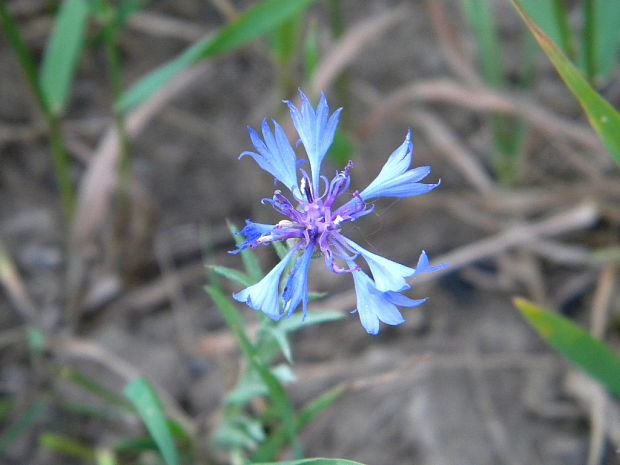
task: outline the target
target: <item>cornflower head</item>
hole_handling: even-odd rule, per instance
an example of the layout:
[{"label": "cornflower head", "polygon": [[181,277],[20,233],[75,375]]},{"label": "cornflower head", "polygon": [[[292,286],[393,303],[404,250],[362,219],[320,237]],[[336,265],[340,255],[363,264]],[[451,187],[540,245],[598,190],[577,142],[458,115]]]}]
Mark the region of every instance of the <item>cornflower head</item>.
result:
[{"label": "cornflower head", "polygon": [[[397,307],[416,307],[428,299],[413,300],[401,293],[411,287],[405,279],[419,274],[438,270],[448,265],[430,266],[426,253],[422,251],[416,268],[411,268],[370,252],[342,234],[345,225],[371,212],[375,207],[368,202],[377,197],[411,197],[429,192],[439,185],[420,183],[431,171],[430,167],[410,168],[413,150],[410,130],[403,142],[390,156],[378,176],[362,192],[354,191],[346,202],[336,202],[348,191],[350,184],[351,161],[330,180],[320,174],[321,164],[334,139],[341,108],[330,114],[324,93],[315,109],[301,90],[301,109],[286,100],[296,130],[307,154],[310,174],[302,168],[281,126],[273,120],[273,131],[265,119],[261,125],[262,137],[249,127],[250,138],[257,152],[245,151],[239,158],[249,155],[289,191],[288,197],[280,190],[275,190],[273,198],[262,200],[287,218],[275,224],[261,224],[246,220],[246,225],[238,234],[245,236],[245,240],[233,253],[277,241],[294,240],[294,244],[280,262],[259,282],[232,295],[236,299],[276,320],[291,315],[301,304],[306,317],[308,302],[308,271],[311,260],[316,251],[322,254],[327,268],[334,273],[350,273],[353,277],[357,298],[357,312],[366,331],[371,334],[378,334],[381,322],[391,325],[398,325],[406,321]],[[365,273],[356,261],[360,255],[366,261],[372,277]],[[295,262],[289,274],[284,273],[291,262]],[[285,284],[281,293],[281,283],[284,279]]]}]

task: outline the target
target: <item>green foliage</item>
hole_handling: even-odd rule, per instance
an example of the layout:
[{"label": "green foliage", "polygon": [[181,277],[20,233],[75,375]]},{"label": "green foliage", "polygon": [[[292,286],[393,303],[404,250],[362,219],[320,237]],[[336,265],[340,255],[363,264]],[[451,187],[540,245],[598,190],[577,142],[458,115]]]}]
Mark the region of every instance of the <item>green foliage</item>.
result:
[{"label": "green foliage", "polygon": [[620,359],[612,349],[566,318],[556,313],[544,309],[523,299],[515,299],[514,303],[526,319],[548,343],[591,376],[600,382],[614,395],[620,396]]},{"label": "green foliage", "polygon": [[65,0],[61,5],[55,21],[54,31],[49,39],[43,60],[40,79],[42,88],[49,108],[55,114],[62,113],[66,107],[71,86],[77,65],[83,49],[85,31],[89,15],[89,9],[87,0]]},{"label": "green foliage", "polygon": [[522,7],[519,0],[513,0],[513,4],[543,50],[547,55],[566,84],[578,100],[586,114],[591,125],[601,138],[611,153],[616,163],[620,165],[620,115],[608,102],[595,91],[588,82],[542,29],[536,25],[532,19]]},{"label": "green foliage", "polygon": [[353,461],[340,459],[314,458],[307,459],[297,460],[280,462],[258,463],[253,465],[364,465],[360,463]]},{"label": "green foliage", "polygon": [[591,38],[594,48],[592,61],[594,66],[593,75],[594,79],[605,79],[610,76],[617,61],[620,44],[620,2],[614,1],[591,1],[591,6],[594,10],[592,16],[594,25]]},{"label": "green foliage", "polygon": [[[493,9],[493,3],[476,0],[462,0],[463,9],[469,21],[478,45],[482,74],[485,81],[489,86],[498,89],[503,89],[507,87],[507,81],[504,74],[500,36],[497,31]],[[522,152],[522,146],[525,135],[525,129],[524,124],[516,119],[505,116],[493,116],[491,120],[494,134],[495,156],[494,162],[497,175],[504,184],[513,184],[517,174]],[[527,60],[529,56],[524,56],[524,69],[527,69]]]},{"label": "green foliage", "polygon": [[178,452],[172,434],[161,403],[155,391],[148,381],[142,378],[138,378],[129,383],[125,388],[125,394],[130,400],[136,409],[137,412],[144,422],[150,434],[156,443],[167,465],[179,465]]},{"label": "green foliage", "polygon": [[574,41],[568,20],[568,14],[565,0],[550,0],[546,1],[532,0],[521,0],[522,6],[538,25],[541,29],[545,31],[553,41],[561,47],[564,53],[574,59],[576,53]]},{"label": "green foliage", "polygon": [[26,410],[12,425],[4,430],[0,436],[0,455],[2,454],[17,440],[37,422],[44,414],[46,406],[42,400],[36,400]]},{"label": "green foliage", "polygon": [[95,452],[92,447],[74,439],[50,432],[44,432],[39,437],[40,444],[58,454],[67,456],[86,462],[92,462],[95,458]]},{"label": "green foliage", "polygon": [[254,282],[247,274],[235,269],[230,268],[222,266],[212,265],[208,265],[208,268],[214,272],[236,283],[246,287],[252,285]]},{"label": "green foliage", "polygon": [[[213,437],[213,444],[217,449],[229,451],[235,455],[262,461],[275,459],[286,446],[292,443],[299,457],[301,452],[296,438],[316,416],[340,397],[345,390],[341,387],[327,392],[296,412],[283,386],[295,381],[295,375],[288,364],[277,364],[278,356],[283,355],[288,363],[292,363],[292,350],[288,337],[290,333],[308,326],[341,319],[343,314],[327,312],[309,315],[305,318],[299,313],[276,322],[259,313],[260,328],[253,342],[247,334],[243,317],[230,298],[217,288],[209,286],[207,290],[238,341],[247,364],[237,383],[226,397],[224,415]],[[218,275],[226,277],[238,284],[247,285],[251,283],[246,275],[236,270],[211,267]],[[266,400],[265,411],[259,418],[247,411],[257,397]],[[254,250],[243,251],[248,255],[246,265],[254,263],[255,257]],[[287,253],[285,247],[280,253]],[[271,431],[269,435],[264,434],[267,430]],[[256,279],[262,278],[262,273]]]},{"label": "green foliage", "polygon": [[154,70],[123,94],[117,104],[119,109],[123,113],[127,112],[148,98],[180,72],[201,60],[231,51],[265,34],[273,31],[285,21],[299,13],[312,4],[315,0],[298,0],[294,2],[287,0],[264,0],[242,15],[237,20],[222,28],[217,34],[207,36],[194,44],[176,58]]}]

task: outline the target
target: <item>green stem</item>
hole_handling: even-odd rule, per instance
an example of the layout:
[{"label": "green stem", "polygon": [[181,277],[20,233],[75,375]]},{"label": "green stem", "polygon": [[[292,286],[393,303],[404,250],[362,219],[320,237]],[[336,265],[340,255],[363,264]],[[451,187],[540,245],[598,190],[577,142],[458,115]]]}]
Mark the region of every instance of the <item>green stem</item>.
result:
[{"label": "green stem", "polygon": [[286,429],[291,432],[293,447],[297,459],[303,456],[297,433],[298,427],[298,420],[292,403],[283,386],[261,359],[254,346],[245,332],[243,319],[234,305],[226,295],[216,288],[209,286],[205,289],[214,301],[235,337],[245,358],[256,371],[268,389],[274,405]]},{"label": "green stem", "polygon": [[15,20],[10,13],[7,6],[4,2],[0,2],[0,21],[16,54],[41,111],[47,124],[54,166],[61,193],[62,206],[67,220],[71,220],[75,201],[75,195],[70,173],[70,160],[65,145],[59,116],[53,113],[49,106],[38,77],[37,67],[21,36]]},{"label": "green stem", "polygon": [[[117,44],[116,12],[111,1],[107,0],[105,7],[106,7],[105,26],[103,32],[104,45],[106,56],[108,63],[108,76],[110,81],[114,103],[117,102],[123,91],[121,68]],[[128,181],[131,171],[131,161],[129,155],[129,141],[124,114],[114,104],[114,119],[116,128],[119,135],[121,158],[120,169],[122,184],[123,186]]]},{"label": "green stem", "polygon": [[46,117],[51,147],[55,169],[59,184],[62,206],[68,221],[72,219],[75,203],[75,191],[71,179],[70,160],[64,142],[60,119],[54,116]]}]

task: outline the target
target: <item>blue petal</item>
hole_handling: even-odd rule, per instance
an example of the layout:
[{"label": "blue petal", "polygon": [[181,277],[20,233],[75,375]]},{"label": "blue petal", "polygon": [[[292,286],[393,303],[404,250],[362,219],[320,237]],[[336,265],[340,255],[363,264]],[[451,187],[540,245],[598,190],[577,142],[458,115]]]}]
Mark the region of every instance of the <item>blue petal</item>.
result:
[{"label": "blue petal", "polygon": [[303,303],[303,317],[306,318],[307,314],[308,292],[308,270],[314,250],[315,244],[312,241],[300,259],[296,263],[283,291],[284,309],[284,313],[290,316],[296,310],[300,303]]},{"label": "blue petal", "polygon": [[384,293],[385,298],[391,303],[398,306],[405,307],[416,307],[426,302],[429,298],[419,299],[412,299],[408,297],[397,292],[390,291]]},{"label": "blue petal", "polygon": [[428,273],[438,271],[445,268],[449,266],[449,264],[445,264],[430,266],[429,260],[427,255],[425,251],[422,251],[417,264],[414,274],[415,275],[423,273]]},{"label": "blue petal", "polygon": [[378,197],[405,197],[419,195],[428,192],[440,184],[423,184],[417,182],[424,179],[431,171],[431,167],[420,167],[407,171],[411,164],[412,160],[413,145],[411,141],[411,132],[409,131],[403,143],[390,156],[379,174],[360,194],[363,199],[367,200]]},{"label": "blue petal", "polygon": [[369,276],[361,271],[352,271],[357,298],[357,311],[360,317],[361,323],[369,334],[378,334],[380,327],[380,321],[392,325],[399,325],[406,321],[394,303],[391,302],[392,296],[377,290]]},{"label": "blue petal", "polygon": [[237,293],[233,294],[233,298],[239,302],[243,302],[255,310],[261,311],[274,320],[278,320],[282,316],[280,311],[279,292],[279,286],[282,274],[293,255],[296,251],[298,247],[293,247],[283,259],[259,282]]},{"label": "blue petal", "polygon": [[333,141],[342,108],[337,109],[329,118],[329,109],[325,95],[323,93],[315,112],[315,110],[306,95],[299,89],[302,100],[301,110],[296,107],[289,101],[285,101],[289,108],[294,125],[306,150],[311,167],[312,177],[312,181],[314,192],[318,192],[319,188],[320,174],[321,163]]},{"label": "blue petal", "polygon": [[246,220],[246,225],[241,231],[235,234],[246,236],[246,241],[241,244],[237,245],[237,249],[229,252],[232,254],[236,254],[244,250],[250,246],[258,239],[262,236],[266,235],[272,232],[276,225],[263,224],[251,222],[250,220]]},{"label": "blue petal", "polygon": [[372,273],[375,283],[375,287],[381,292],[394,291],[399,292],[410,287],[405,278],[413,275],[416,270],[373,253],[363,248],[356,243],[343,236],[346,243],[350,248],[362,255],[368,264]]},{"label": "blue petal", "polygon": [[275,137],[266,120],[263,120],[262,127],[263,141],[254,129],[248,128],[252,142],[258,153],[247,151],[242,153],[239,158],[248,155],[252,156],[262,169],[269,172],[279,181],[292,191],[297,184],[296,165],[296,155],[283,130],[277,122],[273,121],[275,132]]},{"label": "blue petal", "polygon": [[440,183],[432,184],[427,184],[415,182],[416,179],[422,179],[430,173],[430,167],[420,167],[406,173],[390,180],[380,185],[375,186],[372,190],[365,189],[360,195],[365,200],[376,197],[410,197],[423,194],[431,191],[441,184]]},{"label": "blue petal", "polygon": [[379,174],[369,185],[364,191],[372,191],[376,187],[404,173],[408,170],[412,160],[413,144],[411,141],[411,131],[409,130],[404,141],[390,156]]}]

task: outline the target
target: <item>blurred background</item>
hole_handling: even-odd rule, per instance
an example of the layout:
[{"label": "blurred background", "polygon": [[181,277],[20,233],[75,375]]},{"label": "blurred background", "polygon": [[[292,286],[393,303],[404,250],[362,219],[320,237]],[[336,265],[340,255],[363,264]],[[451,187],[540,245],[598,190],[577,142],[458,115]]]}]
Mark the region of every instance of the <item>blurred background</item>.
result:
[{"label": "blurred background", "polygon": [[[284,99],[296,99],[299,87],[315,101],[324,90],[332,109],[344,106],[339,131],[323,171],[330,176],[350,159],[354,161],[352,189],[364,189],[411,127],[415,146],[414,165],[434,167],[428,182],[442,181],[440,188],[421,197],[379,201],[374,213],[355,223],[348,232],[366,248],[413,267],[424,249],[435,263],[451,263],[451,268],[413,283],[413,298],[432,297],[422,308],[406,311],[407,324],[382,328],[380,336],[367,336],[356,315],[299,331],[292,340],[297,381],[289,389],[298,404],[337,384],[348,391],[301,435],[306,455],[344,457],[370,464],[460,465],[538,464],[573,465],[619,464],[620,420],[618,407],[600,388],[553,351],[529,327],[511,301],[519,295],[566,315],[613,346],[619,343],[617,272],[620,183],[616,166],[573,97],[508,1],[336,0],[202,0],[129,0],[65,1],[23,0],[2,2],[0,45],[0,361],[0,463],[33,465],[97,463],[93,451],[112,447],[120,463],[162,463],[154,456],[119,447],[119,440],[137,435],[144,428],[136,418],[109,413],[129,380],[142,375],[155,385],[169,413],[201,442],[210,440],[225,394],[235,382],[240,362],[235,342],[202,286],[217,279],[231,292],[240,289],[210,273],[207,264],[241,268],[226,221],[240,226],[246,218],[269,224],[280,219],[259,201],[273,192],[272,178],[239,153],[252,149],[246,126],[258,127],[264,117],[277,119],[294,138]],[[617,106],[620,99],[617,58],[620,18],[616,2],[538,0],[522,4],[606,99]],[[318,260],[311,269],[310,289],[327,295],[312,304],[311,312],[354,310],[355,300],[351,278],[331,275]],[[265,270],[277,261],[272,249],[257,251]],[[257,325],[254,311],[242,309],[251,331]],[[613,6],[591,20],[597,2]]]}]

